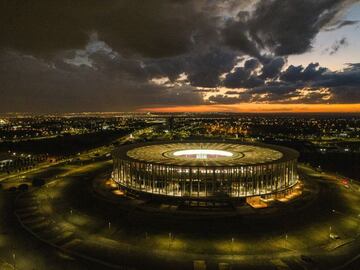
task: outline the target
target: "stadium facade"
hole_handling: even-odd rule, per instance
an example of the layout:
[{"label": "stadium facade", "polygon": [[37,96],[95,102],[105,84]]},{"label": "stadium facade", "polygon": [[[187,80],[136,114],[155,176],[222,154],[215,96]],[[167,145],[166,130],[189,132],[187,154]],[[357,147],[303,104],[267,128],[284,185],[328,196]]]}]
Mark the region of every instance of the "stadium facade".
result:
[{"label": "stadium facade", "polygon": [[118,148],[113,153],[114,164],[113,179],[121,188],[132,194],[155,198],[189,200],[216,200],[221,198],[236,199],[255,197],[267,198],[288,192],[298,183],[297,164],[298,152],[289,148],[272,145],[231,141],[168,141],[126,145]]}]

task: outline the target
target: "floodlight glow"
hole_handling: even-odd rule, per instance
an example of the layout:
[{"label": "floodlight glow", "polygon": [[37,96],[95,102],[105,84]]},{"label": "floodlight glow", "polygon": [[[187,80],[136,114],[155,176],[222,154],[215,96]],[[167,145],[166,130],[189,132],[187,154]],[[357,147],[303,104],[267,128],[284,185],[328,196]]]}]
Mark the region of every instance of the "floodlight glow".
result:
[{"label": "floodlight glow", "polygon": [[207,156],[218,157],[230,157],[234,155],[230,152],[221,150],[201,149],[191,149],[189,150],[183,150],[177,151],[172,154],[175,156],[194,156],[197,158],[205,159],[209,157]]}]

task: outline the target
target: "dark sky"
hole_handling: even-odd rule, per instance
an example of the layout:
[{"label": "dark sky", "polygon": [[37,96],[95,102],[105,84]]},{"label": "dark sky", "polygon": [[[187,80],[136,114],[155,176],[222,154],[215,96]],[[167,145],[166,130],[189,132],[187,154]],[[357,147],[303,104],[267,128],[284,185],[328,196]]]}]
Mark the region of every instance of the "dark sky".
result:
[{"label": "dark sky", "polygon": [[157,107],[194,107],[205,108],[217,105],[222,106],[248,104],[347,104],[351,106],[360,103],[360,30],[360,1],[332,0],[261,0],[257,1],[241,0],[151,0],[0,0],[0,111],[56,112],[77,111],[127,111]]}]

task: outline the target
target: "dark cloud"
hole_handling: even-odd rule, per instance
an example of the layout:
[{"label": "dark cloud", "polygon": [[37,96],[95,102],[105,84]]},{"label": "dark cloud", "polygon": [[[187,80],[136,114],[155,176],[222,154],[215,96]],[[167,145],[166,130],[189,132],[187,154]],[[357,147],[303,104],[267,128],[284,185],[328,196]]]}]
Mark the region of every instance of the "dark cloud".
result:
[{"label": "dark cloud", "polygon": [[295,66],[291,65],[283,72],[282,73],[280,77],[281,80],[287,82],[308,81],[315,80],[320,77],[323,73],[327,71],[327,69],[322,67],[320,67],[318,63],[311,63],[305,68],[305,70],[303,66]]},{"label": "dark cloud", "polygon": [[260,49],[265,49],[270,50],[277,55],[286,55],[303,53],[311,48],[311,42],[320,29],[328,24],[343,7],[345,1],[333,0],[295,0],[291,1],[275,0],[269,0],[267,1],[259,1],[253,13],[249,14],[240,13],[236,19],[229,22],[223,32],[225,38],[225,42],[230,46],[257,57],[260,55]]},{"label": "dark cloud", "polygon": [[[71,49],[83,46],[86,42],[88,38],[87,32],[89,28],[83,26],[84,10],[80,9],[80,5],[75,4],[71,4],[71,1],[51,1],[42,0],[36,1],[0,0],[0,46],[6,48],[17,49],[29,53],[44,53],[53,52],[62,49]],[[93,10],[91,0],[89,2],[89,10]]]},{"label": "dark cloud", "polygon": [[[310,63],[307,67],[290,65],[287,69],[280,73],[278,80],[271,80],[245,90],[241,92],[235,91],[228,91],[223,95],[218,95],[210,99],[213,102],[235,103],[244,102],[265,102],[288,103],[360,103],[360,64],[356,63],[348,64],[348,67],[342,71],[333,72],[321,66],[317,63]],[[240,78],[247,80],[249,79],[248,74],[244,68],[239,68],[224,80],[229,83],[230,79],[236,78],[238,83]],[[234,97],[237,93],[239,97]]]},{"label": "dark cloud", "polygon": [[225,87],[232,88],[252,88],[263,84],[264,82],[262,78],[258,77],[255,71],[255,70],[260,64],[258,60],[253,58],[250,59],[245,61],[244,66],[242,67],[238,67],[233,71],[228,73],[222,83]]},{"label": "dark cloud", "polygon": [[274,96],[279,97],[276,99],[283,99],[286,94],[296,91],[299,87],[300,88],[304,86],[301,84],[294,84],[286,83],[278,81],[272,81],[274,82],[270,82],[265,85],[253,88],[248,90],[247,93],[253,95],[263,95],[265,94],[270,95],[267,97],[269,100],[269,96]]},{"label": "dark cloud", "polygon": [[186,59],[186,66],[184,70],[189,76],[189,80],[191,85],[195,86],[206,87],[215,87],[220,84],[220,80],[219,76],[223,73],[227,72],[231,70],[235,63],[236,58],[236,54],[232,52],[215,49],[208,52],[197,55]]},{"label": "dark cloud", "polygon": [[[287,101],[288,103],[290,97],[294,97],[293,102],[302,103],[356,103],[360,102],[360,71],[359,64],[350,64],[348,68],[342,71],[332,72],[316,64],[311,63],[305,69],[301,66],[295,67],[291,66],[279,76],[281,80],[275,84],[271,84],[249,91],[252,93],[267,93],[272,95],[280,94],[277,100]],[[298,92],[302,89],[306,89],[305,93]]]},{"label": "dark cloud", "polygon": [[235,64],[237,58],[237,54],[226,49],[211,48],[200,51],[196,51],[192,53],[174,58],[160,59],[161,60],[152,59],[145,62],[146,66],[146,71],[153,76],[167,76],[173,82],[181,73],[185,73],[188,75],[188,79],[192,86],[205,87],[217,87],[220,83],[220,75],[231,70]]},{"label": "dark cloud", "polygon": [[332,92],[332,98],[335,102],[336,103],[346,103],[344,104],[359,103],[360,101],[360,96],[359,85],[358,87],[338,86],[340,87],[332,88],[331,94]]},{"label": "dark cloud", "polygon": [[216,89],[210,88],[198,88],[200,89],[196,89],[192,90],[195,92],[204,93],[214,93],[219,92],[219,90],[215,88]]},{"label": "dark cloud", "polygon": [[232,48],[240,51],[244,53],[257,58],[261,58],[261,54],[257,45],[257,44],[250,39],[249,32],[246,19],[242,19],[249,17],[242,14],[244,13],[238,14],[242,18],[237,21],[229,20],[227,24],[222,33],[225,43]]},{"label": "dark cloud", "polygon": [[252,75],[251,74],[251,70],[241,67],[237,68],[236,68],[234,72],[228,73],[226,77],[223,82],[224,86],[230,88],[252,88],[263,84],[265,82],[260,78],[256,76]]},{"label": "dark cloud", "polygon": [[241,67],[237,68],[236,68],[234,72],[228,73],[224,81],[224,86],[230,88],[234,88],[243,87],[243,86],[248,80],[250,76],[251,72],[251,71]]},{"label": "dark cloud", "polygon": [[97,24],[99,28],[100,37],[110,44],[109,45],[122,51],[137,52],[144,56],[151,57],[161,57],[181,54],[188,51],[192,45],[192,39],[195,40],[197,35],[212,36],[211,22],[204,17],[201,13],[197,11],[193,1],[184,1],[172,0],[168,1],[162,0],[149,1],[135,0],[129,0],[127,1],[117,1],[114,8],[107,12],[106,17],[101,19]]},{"label": "dark cloud", "polygon": [[240,101],[239,97],[235,97],[223,95],[214,95],[216,96],[212,96],[209,98],[209,102],[211,103],[228,104],[232,104],[240,102]]},{"label": "dark cloud", "polygon": [[360,69],[360,63],[347,63],[346,65],[348,66],[347,70],[353,70]]},{"label": "dark cloud", "polygon": [[276,57],[276,58],[269,60],[267,63],[263,64],[262,72],[261,77],[265,79],[270,78],[274,78],[278,76],[281,70],[285,63],[286,62],[284,58],[280,57]]},{"label": "dark cloud", "polygon": [[226,95],[238,95],[242,92],[239,91],[231,90],[230,91],[226,91],[225,94]]},{"label": "dark cloud", "polygon": [[340,21],[336,24],[324,29],[326,31],[332,31],[342,28],[342,27],[354,25],[359,23],[359,21],[355,20],[342,20]]},{"label": "dark cloud", "polygon": [[259,61],[255,59],[250,59],[245,62],[244,67],[240,67],[236,68],[233,72],[228,73],[223,82],[223,86],[230,88],[237,88],[241,87],[246,88],[253,88],[264,84],[264,80],[269,79],[273,79],[278,77],[285,63],[285,59],[282,57],[276,57],[274,58],[269,58],[267,59],[263,58],[264,63],[262,64],[261,73],[262,74],[258,75],[254,71],[259,65]]},{"label": "dark cloud", "polygon": [[170,89],[162,86],[147,83],[147,81],[142,82],[127,73],[109,74],[84,66],[79,67],[67,64],[56,65],[27,56],[20,56],[16,54],[2,54],[0,63],[1,85],[0,93],[1,99],[1,111],[34,111],[41,112],[56,111],[60,112],[69,111],[127,111],[146,106],[197,104],[201,104],[203,100],[201,94],[194,92],[192,87],[182,86]]},{"label": "dark cloud", "polygon": [[0,46],[20,50],[24,52],[41,54],[52,53],[65,49],[82,48],[86,43],[90,32],[98,32],[100,38],[116,50],[125,54],[138,54],[148,57],[160,57],[185,53],[192,45],[193,33],[211,37],[212,28],[209,24],[213,22],[207,19],[196,9],[196,2],[191,1],[163,0],[146,1],[138,0],[127,0],[123,1],[109,0],[105,1],[97,0],[83,0],[73,1],[69,0],[57,1],[38,0],[34,1],[26,0],[22,1],[16,0],[0,0],[0,31],[1,37]]},{"label": "dark cloud", "polygon": [[250,70],[248,69],[253,70],[258,67],[260,63],[259,62],[257,59],[252,58],[252,59],[247,60],[244,64],[244,68]]},{"label": "dark cloud", "polygon": [[319,87],[319,86],[326,87],[354,87],[359,89],[360,91],[360,69],[356,67],[354,68],[349,68],[341,72],[331,72],[325,73],[320,77],[318,79],[311,82],[311,85]]}]

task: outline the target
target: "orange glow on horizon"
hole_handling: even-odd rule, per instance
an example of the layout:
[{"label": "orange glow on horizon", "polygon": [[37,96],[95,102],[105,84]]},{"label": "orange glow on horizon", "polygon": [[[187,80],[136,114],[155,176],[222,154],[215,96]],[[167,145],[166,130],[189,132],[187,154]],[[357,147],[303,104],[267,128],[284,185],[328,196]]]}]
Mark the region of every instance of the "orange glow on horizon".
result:
[{"label": "orange glow on horizon", "polygon": [[360,113],[360,103],[352,104],[272,104],[250,103],[241,103],[239,104],[224,104],[202,105],[179,106],[159,107],[151,107],[138,109],[138,111],[145,112],[200,112],[227,112],[250,113],[320,113]]}]

